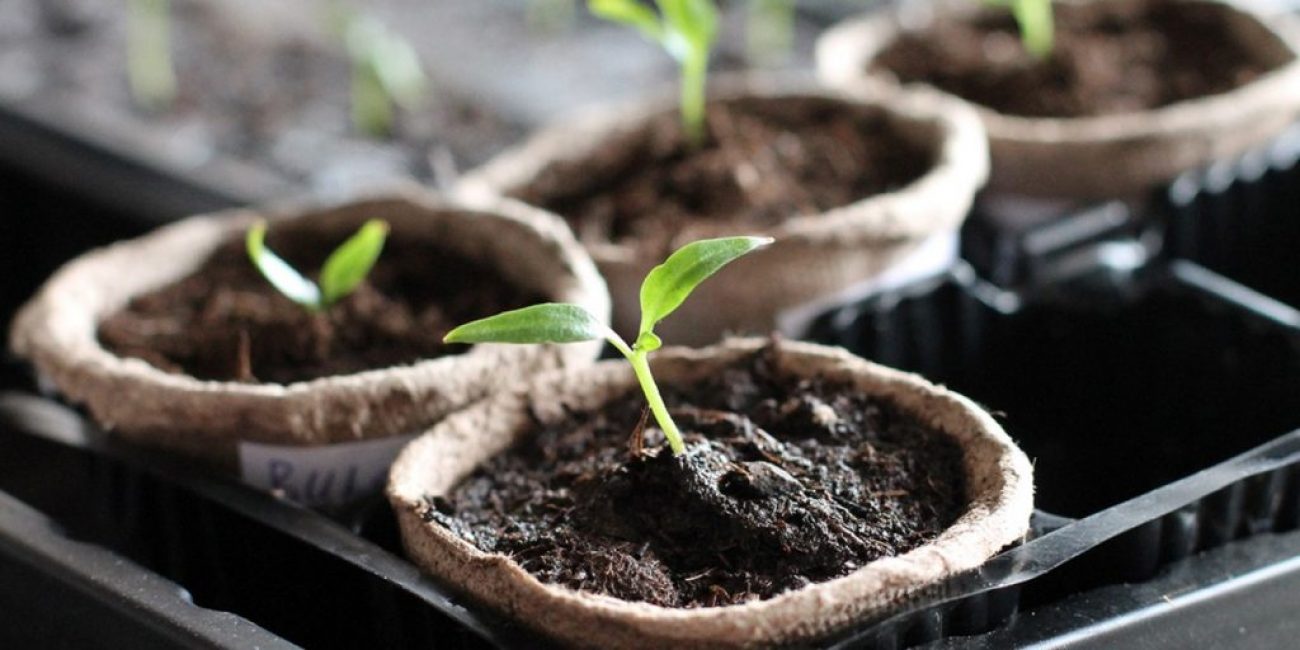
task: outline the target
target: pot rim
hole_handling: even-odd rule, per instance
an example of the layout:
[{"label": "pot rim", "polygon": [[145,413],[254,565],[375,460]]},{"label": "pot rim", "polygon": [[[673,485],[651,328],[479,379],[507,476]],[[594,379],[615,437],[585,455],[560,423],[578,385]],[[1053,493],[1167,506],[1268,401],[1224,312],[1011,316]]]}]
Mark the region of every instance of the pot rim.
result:
[{"label": "pot rim", "polygon": [[[511,359],[545,356],[548,352],[528,352],[494,345],[474,346],[461,354],[284,384],[205,380],[186,374],[166,372],[143,360],[115,355],[101,344],[96,333],[100,323],[134,297],[183,278],[200,266],[215,248],[262,217],[272,224],[314,218],[323,213],[369,205],[400,205],[413,211],[401,224],[410,232],[420,227],[420,220],[488,219],[522,233],[562,267],[567,277],[548,298],[581,304],[598,317],[608,319],[609,297],[602,278],[557,217],[511,200],[450,200],[412,186],[403,186],[359,194],[347,200],[297,199],[259,208],[240,208],[187,218],[134,239],[122,241],[85,253],[61,267],[15,317],[10,334],[11,350],[30,361],[73,401],[86,401],[87,393],[121,387],[154,391],[183,400],[230,400],[231,420],[245,414],[243,408],[277,411],[289,425],[288,440],[267,432],[250,432],[250,439],[269,439],[290,444],[311,444],[373,437],[359,432],[329,431],[327,418],[319,414],[333,398],[350,403],[335,408],[356,409],[368,399],[380,401],[385,393],[423,394],[437,388],[426,385],[468,364],[489,366]],[[127,267],[135,260],[175,256],[186,251],[197,252],[170,270],[153,272],[148,280],[133,279],[134,289],[116,291],[113,270]],[[385,431],[381,435],[399,434],[403,431]],[[116,298],[101,297],[121,292]]]},{"label": "pot rim", "polygon": [[[746,99],[818,99],[840,103],[847,108],[871,108],[895,120],[931,127],[937,132],[930,145],[935,158],[928,171],[905,186],[815,214],[794,216],[760,233],[774,237],[777,242],[757,255],[771,255],[771,248],[838,246],[920,239],[939,230],[955,228],[965,216],[964,210],[922,210],[932,202],[925,197],[939,194],[958,204],[964,196],[968,202],[989,177],[988,147],[983,125],[971,107],[936,93],[908,92],[866,99],[828,88],[806,75],[766,73],[720,75],[709,83],[709,104],[742,101]],[[463,177],[454,192],[472,197],[507,196],[525,186],[542,171],[556,162],[581,160],[610,138],[638,131],[655,118],[678,111],[676,94],[658,93],[647,98],[591,108],[536,132],[520,145],[505,152]],[[636,243],[582,242],[598,263],[636,265],[649,259]]]},{"label": "pot rim", "polygon": [[[1032,144],[1055,144],[1117,142],[1176,136],[1185,132],[1200,132],[1234,123],[1234,116],[1249,115],[1242,107],[1258,109],[1272,105],[1287,106],[1291,112],[1300,115],[1300,21],[1289,15],[1266,16],[1257,10],[1225,0],[1159,0],[1164,2],[1212,5],[1251,20],[1274,37],[1274,47],[1284,48],[1291,60],[1248,83],[1223,93],[1191,98],[1147,110],[1105,115],[1073,117],[1028,117],[1005,114],[924,83],[902,84],[892,74],[864,72],[876,55],[902,31],[893,8],[883,6],[832,27],[818,38],[815,55],[818,77],[829,86],[840,88],[857,86],[869,92],[890,94],[920,87],[970,105],[977,112],[991,140]],[[944,10],[967,14],[985,9],[985,5],[959,0],[939,0],[936,4]],[[1129,0],[1052,0],[1068,4],[1124,2]],[[1214,118],[1207,127],[1207,118]]]}]

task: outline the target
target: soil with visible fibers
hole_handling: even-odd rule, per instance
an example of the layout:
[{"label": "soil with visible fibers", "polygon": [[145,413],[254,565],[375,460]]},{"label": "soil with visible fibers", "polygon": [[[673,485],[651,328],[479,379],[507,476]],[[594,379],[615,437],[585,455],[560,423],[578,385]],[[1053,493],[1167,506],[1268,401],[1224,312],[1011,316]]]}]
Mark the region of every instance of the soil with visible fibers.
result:
[{"label": "soil with visible fibers", "polygon": [[643,396],[631,392],[593,412],[574,412],[563,421],[535,428],[517,447],[488,461],[446,496],[430,497],[424,514],[485,552],[505,553],[542,581],[630,600],[672,607],[711,607],[769,598],[788,590],[842,576],[878,558],[902,554],[935,538],[962,514],[967,501],[961,450],[949,436],[927,427],[890,404],[829,380],[781,375],[771,345],[694,386],[668,387],[665,397],[687,441],[688,452],[678,459],[667,452],[661,431],[645,422]]},{"label": "soil with visible fibers", "polygon": [[706,237],[757,233],[772,229],[790,218],[817,214],[902,187],[921,177],[934,163],[934,151],[903,134],[880,110],[817,97],[781,98],[748,98],[710,103],[707,112],[707,136],[702,146],[694,147],[686,140],[678,112],[664,113],[633,132],[608,139],[582,161],[555,163],[515,196],[564,216],[584,243],[634,242],[650,256],[662,256],[690,241]]},{"label": "soil with visible fibers", "polygon": [[1082,4],[1055,4],[1055,44],[1051,55],[1040,60],[1023,49],[1015,21],[1006,9],[986,9],[965,17],[940,16],[926,29],[907,32],[884,49],[872,63],[873,68],[888,70],[905,83],[927,83],[1004,114],[1031,117],[1084,117],[1138,112],[1186,100],[1228,92],[1252,81],[1270,70],[1233,32],[1229,7],[1205,3],[1156,1],[1144,2],[1101,2]]},{"label": "soil with visible fibers", "polygon": [[[393,235],[369,277],[354,292],[323,312],[313,312],[280,295],[249,262],[242,240],[225,243],[194,273],[175,283],[138,297],[99,326],[99,339],[106,348],[120,356],[140,358],[165,371],[186,374],[202,379],[278,383],[289,383],[409,363],[464,351],[468,346],[442,344],[442,338],[454,325],[542,301],[542,297],[508,284],[496,271],[478,262]],[[339,241],[298,231],[291,240],[270,232],[268,245],[298,269],[318,269]]]}]

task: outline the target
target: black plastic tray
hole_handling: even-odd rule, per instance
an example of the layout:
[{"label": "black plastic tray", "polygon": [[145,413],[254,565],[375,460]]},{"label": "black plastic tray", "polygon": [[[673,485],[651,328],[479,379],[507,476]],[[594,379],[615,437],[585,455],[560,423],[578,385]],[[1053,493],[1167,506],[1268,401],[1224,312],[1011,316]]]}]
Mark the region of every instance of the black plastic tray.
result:
[{"label": "black plastic tray", "polygon": [[[1289,309],[1194,264],[1178,262],[1134,269],[1099,266],[1030,294],[1011,293],[979,280],[969,267],[826,314],[814,327],[815,336],[891,366],[912,370],[968,394],[1003,416],[1005,427],[1035,461],[1038,507],[1059,514],[1058,528],[994,559],[979,571],[945,586],[936,599],[845,639],[845,644],[894,647],[980,631],[1011,615],[1107,585],[1145,581],[1170,564],[1234,540],[1295,528],[1300,520],[1300,431],[1300,404],[1291,398],[1300,387],[1300,337]],[[1096,623],[1076,610],[1075,624]]]},{"label": "black plastic tray", "polygon": [[1276,141],[1237,159],[1181,176],[1162,197],[1164,256],[1170,259],[1185,259],[1194,261],[1290,305],[1300,307],[1300,275],[1295,268],[1296,254],[1300,247],[1300,124]]},{"label": "black plastic tray", "polygon": [[[1289,406],[1300,372],[1300,333],[1260,309],[1267,301],[1192,264],[1178,263],[1120,281],[1105,274],[1028,299],[978,282],[968,268],[839,311],[822,322],[823,331],[838,316],[837,342],[902,367],[921,370],[998,408],[1026,382],[1052,386],[1043,373],[1056,368],[1059,391],[1034,390],[1037,399],[1018,401],[1006,426],[1038,460],[1039,504],[1080,519],[1038,513],[1033,539],[919,597],[911,608],[828,642],[831,647],[901,647],[981,634],[1091,590],[1152,579],[1170,565],[1227,542],[1295,528],[1300,517],[1300,432],[1281,435],[1300,422],[1300,404]],[[384,503],[372,503],[337,521],[202,472],[182,461],[113,442],[64,406],[29,393],[9,391],[0,403],[0,489],[51,516],[74,538],[105,547],[185,588],[200,607],[226,611],[292,643],[313,647],[539,647],[544,642],[520,628],[469,605],[401,559],[392,515]],[[1040,430],[1046,416],[1067,414],[1089,402],[1110,405],[1123,416],[1107,424],[1093,418]],[[1077,381],[1070,359],[1084,360],[1109,382]],[[1050,363],[1017,364],[1050,346],[1065,352]],[[47,562],[40,567],[48,574],[99,570]],[[1165,325],[1185,323],[1184,334],[1160,345]],[[1246,407],[1231,423],[1212,414],[1235,405]],[[10,368],[6,385],[23,386],[21,373]],[[1187,390],[1186,399],[1160,406],[1179,390]],[[1074,611],[1079,625],[1100,623]],[[1126,443],[1140,434],[1149,444]]]}]

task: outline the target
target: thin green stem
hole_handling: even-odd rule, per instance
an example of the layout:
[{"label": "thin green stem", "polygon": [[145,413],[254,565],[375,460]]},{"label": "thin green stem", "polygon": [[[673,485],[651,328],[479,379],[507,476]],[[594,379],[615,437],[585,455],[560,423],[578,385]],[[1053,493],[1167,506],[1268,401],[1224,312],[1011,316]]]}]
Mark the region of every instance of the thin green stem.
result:
[{"label": "thin green stem", "polygon": [[685,452],[685,447],[679,430],[670,416],[649,368],[646,350],[636,350],[628,357],[649,404],[650,409],[663,432],[669,444],[671,452],[676,456],[682,456]]},{"label": "thin green stem", "polygon": [[170,49],[170,0],[131,0],[128,5],[127,77],[133,98],[138,105],[150,110],[164,109],[170,106],[176,95],[176,81]]},{"label": "thin green stem", "polygon": [[351,114],[354,127],[361,133],[378,138],[385,137],[391,133],[393,118],[393,111],[388,98],[376,73],[365,62],[354,59],[353,64],[351,88]]},{"label": "thin green stem", "polygon": [[681,113],[688,143],[693,147],[699,147],[704,144],[705,134],[705,99],[708,57],[707,50],[703,52],[693,52],[683,61],[681,83]]}]

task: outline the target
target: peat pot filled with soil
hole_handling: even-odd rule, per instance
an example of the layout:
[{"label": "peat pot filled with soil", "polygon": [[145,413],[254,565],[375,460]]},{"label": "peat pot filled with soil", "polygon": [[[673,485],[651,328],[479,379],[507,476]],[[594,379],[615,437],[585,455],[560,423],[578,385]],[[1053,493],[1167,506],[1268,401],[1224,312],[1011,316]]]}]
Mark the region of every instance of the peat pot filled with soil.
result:
[{"label": "peat pot filled with soil", "polygon": [[1031,468],[1026,458],[989,415],[965,398],[911,375],[875,365],[838,349],[784,341],[733,339],[708,349],[665,349],[650,361],[686,443],[683,455],[671,454],[661,430],[643,413],[644,402],[629,364],[614,362],[541,376],[527,389],[500,394],[448,418],[404,449],[392,469],[389,490],[408,554],[428,572],[472,597],[567,644],[589,647],[740,647],[807,641],[897,604],[934,580],[977,566],[1025,533],[1032,506]]},{"label": "peat pot filled with soil", "polygon": [[993,166],[990,190],[1052,198],[1123,198],[1143,192],[1199,166],[1237,155],[1279,134],[1300,115],[1300,65],[1297,61],[1295,24],[1289,16],[1264,17],[1246,9],[1213,0],[1124,0],[1052,1],[1055,37],[1046,56],[1031,54],[1022,43],[1017,24],[1006,7],[960,1],[909,4],[904,8],[879,10],[833,28],[820,39],[817,49],[818,76],[833,87],[874,95],[921,83],[967,100],[977,108],[988,131]]},{"label": "peat pot filled with soil", "polygon": [[[88,253],[62,268],[14,320],[10,346],[70,401],[85,405],[99,425],[124,438],[181,452],[239,472],[246,481],[308,503],[337,503],[382,486],[388,462],[409,437],[504,383],[544,370],[591,362],[599,346],[447,346],[441,337],[457,323],[542,300],[561,300],[584,305],[599,319],[608,315],[608,294],[592,263],[557,217],[508,200],[468,208],[412,189],[343,203],[268,210],[239,210],[187,219],[142,237]],[[265,245],[312,278],[333,250],[373,219],[387,222],[388,233],[374,268],[353,291],[325,308],[304,307],[279,292],[250,260],[244,236],[260,218],[270,223]]]},{"label": "peat pot filled with soil", "polygon": [[471,196],[504,194],[562,215],[592,255],[615,296],[613,323],[620,333],[634,330],[638,320],[637,287],[652,265],[683,243],[708,237],[750,234],[773,236],[776,243],[733,264],[700,289],[701,296],[663,323],[664,338],[691,345],[714,343],[726,332],[765,333],[815,306],[863,289],[893,266],[954,234],[987,174],[987,145],[976,115],[966,107],[933,94],[896,95],[887,101],[855,101],[796,80],[765,78],[729,78],[710,87],[702,144],[693,145],[682,127],[675,97],[606,109],[548,129],[466,177],[459,188]]}]

